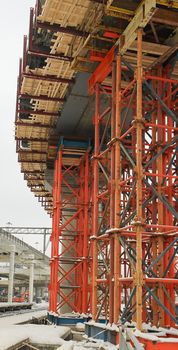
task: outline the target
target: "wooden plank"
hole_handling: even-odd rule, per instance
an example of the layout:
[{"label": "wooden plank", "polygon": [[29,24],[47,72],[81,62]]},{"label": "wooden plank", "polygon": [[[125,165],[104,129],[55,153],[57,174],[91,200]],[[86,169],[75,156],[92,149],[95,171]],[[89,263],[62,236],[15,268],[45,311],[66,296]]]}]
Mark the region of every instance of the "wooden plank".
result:
[{"label": "wooden plank", "polygon": [[178,47],[178,43],[172,47],[170,47],[157,59],[149,66],[149,69],[152,69],[154,67],[164,63],[176,50],[177,52]]},{"label": "wooden plank", "polygon": [[178,25],[178,15],[177,11],[173,11],[169,9],[157,9],[156,13],[153,15],[152,20],[155,23],[165,24],[166,25],[173,26],[177,27]]},{"label": "wooden plank", "polygon": [[[143,52],[150,54],[157,55],[159,56],[165,53],[170,47],[166,45],[163,45],[155,43],[145,42],[143,40],[142,51]],[[134,41],[129,48],[129,50],[137,52],[137,41]]]}]

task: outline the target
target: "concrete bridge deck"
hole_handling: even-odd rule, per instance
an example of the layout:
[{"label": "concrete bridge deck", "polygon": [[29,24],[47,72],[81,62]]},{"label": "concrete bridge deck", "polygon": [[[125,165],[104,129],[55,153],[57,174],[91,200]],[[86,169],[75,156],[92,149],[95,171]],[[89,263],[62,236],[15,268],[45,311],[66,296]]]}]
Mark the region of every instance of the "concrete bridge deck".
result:
[{"label": "concrete bridge deck", "polygon": [[24,289],[29,290],[29,301],[32,302],[34,293],[34,287],[38,288],[38,287],[47,289],[49,281],[50,270],[49,269],[49,257],[31,246],[18,238],[14,236],[4,228],[0,228],[0,287],[6,288],[8,285],[8,302],[12,302],[13,297],[13,293],[14,287],[24,287]]}]

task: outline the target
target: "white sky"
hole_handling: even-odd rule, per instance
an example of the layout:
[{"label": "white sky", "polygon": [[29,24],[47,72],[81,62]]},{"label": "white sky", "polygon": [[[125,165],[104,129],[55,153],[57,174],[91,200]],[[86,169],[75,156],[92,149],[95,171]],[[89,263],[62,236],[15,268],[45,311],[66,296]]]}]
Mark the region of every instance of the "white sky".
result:
[{"label": "white sky", "polygon": [[0,226],[6,226],[6,223],[10,221],[14,226],[32,226],[51,227],[51,220],[45,212],[38,201],[33,195],[27,187],[26,183],[23,179],[23,174],[20,173],[20,165],[17,161],[17,155],[15,151],[14,130],[15,109],[16,97],[16,85],[18,72],[19,58],[22,54],[23,40],[23,35],[28,33],[29,17],[29,8],[35,5],[35,0],[15,0],[7,1],[0,0],[1,5],[0,18],[0,43],[1,47],[0,64],[1,73],[0,76],[0,137]]}]

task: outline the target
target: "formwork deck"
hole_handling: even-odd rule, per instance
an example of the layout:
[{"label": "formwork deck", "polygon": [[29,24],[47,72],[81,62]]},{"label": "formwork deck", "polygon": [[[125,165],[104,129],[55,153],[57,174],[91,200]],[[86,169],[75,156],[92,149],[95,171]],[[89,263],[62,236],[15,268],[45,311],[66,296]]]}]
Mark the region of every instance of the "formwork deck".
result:
[{"label": "formwork deck", "polygon": [[[52,213],[52,195],[45,187],[45,172],[54,167],[54,161],[60,133],[64,136],[70,135],[70,139],[93,137],[92,124],[92,102],[87,95],[81,97],[78,91],[68,108],[77,112],[72,118],[63,111],[67,100],[69,100],[71,88],[81,79],[77,74],[91,74],[111,48],[116,45],[120,36],[126,30],[142,1],[95,1],[85,0],[79,1],[65,0],[61,1],[51,0],[45,1],[38,1],[35,11],[31,10],[29,37],[24,39],[24,55],[20,65],[17,93],[16,124],[15,136],[17,141],[17,151],[21,169],[28,186],[48,213]],[[178,7],[176,1],[151,1],[157,8],[152,14],[152,28],[148,24],[144,30],[143,55],[143,67],[148,70],[164,61],[174,53],[177,47],[174,38],[170,39],[178,25],[177,14]],[[136,63],[136,41],[132,40],[124,54],[124,58],[135,67]],[[178,64],[176,63],[171,78],[176,79],[178,72]],[[122,85],[123,89],[129,84],[124,79]],[[111,80],[103,82],[111,86]],[[62,126],[67,122],[67,127]],[[83,89],[81,84],[81,93]],[[80,104],[80,110],[77,109]]]}]

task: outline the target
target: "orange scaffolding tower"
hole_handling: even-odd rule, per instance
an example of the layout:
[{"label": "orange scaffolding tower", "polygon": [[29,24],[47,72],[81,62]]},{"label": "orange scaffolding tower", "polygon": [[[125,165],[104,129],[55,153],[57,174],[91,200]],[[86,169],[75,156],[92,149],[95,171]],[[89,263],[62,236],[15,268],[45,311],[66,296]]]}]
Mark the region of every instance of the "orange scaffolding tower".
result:
[{"label": "orange scaffolding tower", "polygon": [[55,168],[53,194],[53,218],[52,222],[51,251],[51,279],[49,288],[50,296],[50,311],[57,313],[73,311],[81,313],[87,313],[89,309],[89,285],[88,278],[90,262],[88,258],[88,237],[89,233],[88,224],[89,193],[88,180],[89,176],[88,159],[88,152],[76,151],[68,158],[69,151],[61,147],[58,152],[57,158],[55,164]]},{"label": "orange scaffolding tower", "polygon": [[[137,328],[142,329],[142,322],[150,322],[157,326],[173,326],[177,323],[175,306],[178,281],[175,266],[176,256],[178,251],[176,198],[177,174],[176,158],[177,130],[176,101],[177,81],[171,78],[171,73],[175,60],[163,67],[158,67],[156,71],[143,72],[142,59],[142,29],[138,29],[137,36],[137,63],[135,69],[113,48],[96,70],[90,79],[89,84],[90,92],[95,92],[96,99],[95,118],[95,143],[93,173],[94,177],[93,194],[93,231],[92,260],[93,264],[92,295],[92,314],[95,321],[102,312],[111,323],[124,323],[132,320],[137,322]],[[103,94],[108,97],[108,104],[103,107],[102,98]],[[105,291],[105,297],[101,306],[100,298],[102,287]],[[100,259],[102,259],[105,270],[100,273]],[[112,75],[109,85],[105,82]],[[123,87],[126,79],[127,86]]]},{"label": "orange scaffolding tower", "polygon": [[[176,266],[178,248],[177,213],[177,145],[178,141],[176,108],[177,98],[177,81],[172,76],[172,69],[175,63],[175,59],[148,72],[143,72],[142,55],[142,29],[137,30],[137,59],[136,67],[127,62],[115,47],[110,50],[89,80],[89,92],[95,94],[94,141],[93,152],[81,157],[79,164],[65,165],[63,156],[64,150],[59,149],[55,167],[55,174],[53,194],[54,199],[50,296],[50,310],[57,312],[66,302],[72,310],[80,313],[92,311],[92,317],[96,322],[101,316],[111,323],[123,324],[127,321],[136,321],[138,329],[142,329],[142,322],[149,322],[157,326],[173,326],[177,325],[176,312],[176,298],[178,283]],[[63,268],[64,261],[70,262],[71,256],[76,261],[70,270]],[[65,280],[72,286],[69,293],[63,292]],[[62,261],[62,256],[72,248],[73,252]],[[66,195],[62,188],[62,182],[69,191]],[[66,211],[72,209],[76,209],[66,216]],[[76,189],[71,180],[75,178]]]},{"label": "orange scaffolding tower", "polygon": [[[120,326],[121,333],[128,335],[125,325],[129,321],[141,331],[144,323],[168,329],[178,325],[178,308],[176,304],[178,293],[178,202],[177,198],[178,140],[178,119],[177,115],[178,87],[177,18],[178,8],[177,1],[161,0],[125,1],[103,0],[63,1],[56,12],[57,0],[37,0],[36,7],[30,10],[29,38],[24,37],[23,57],[20,61],[16,106],[15,135],[18,157],[27,185],[41,204],[52,218],[51,253],[51,278],[49,288],[50,300],[49,311],[58,315],[74,312],[78,315],[85,314],[93,319],[92,326],[104,319],[108,324]],[[51,194],[51,176],[55,164],[53,192]],[[85,85],[89,73],[88,90],[88,95]],[[166,343],[157,348],[165,350]],[[178,338],[178,331],[174,330],[174,336]],[[171,350],[178,348],[174,343]],[[145,349],[152,349],[153,345]],[[91,114],[94,109],[93,119]]]}]

